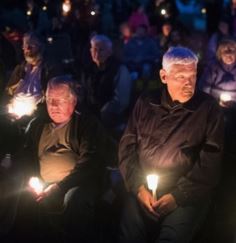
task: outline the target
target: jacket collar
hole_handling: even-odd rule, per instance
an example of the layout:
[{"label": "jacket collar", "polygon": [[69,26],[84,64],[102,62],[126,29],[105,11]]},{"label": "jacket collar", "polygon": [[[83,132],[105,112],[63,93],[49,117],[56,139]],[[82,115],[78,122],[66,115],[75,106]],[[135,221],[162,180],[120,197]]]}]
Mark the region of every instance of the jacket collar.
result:
[{"label": "jacket collar", "polygon": [[169,110],[176,109],[184,109],[188,111],[192,112],[196,110],[200,104],[201,100],[199,94],[197,90],[195,90],[195,92],[192,98],[186,102],[185,103],[181,103],[177,101],[172,101],[170,96],[168,92],[166,87],[159,89],[158,91],[153,94],[151,94],[150,99],[149,101],[150,105],[162,107]]}]

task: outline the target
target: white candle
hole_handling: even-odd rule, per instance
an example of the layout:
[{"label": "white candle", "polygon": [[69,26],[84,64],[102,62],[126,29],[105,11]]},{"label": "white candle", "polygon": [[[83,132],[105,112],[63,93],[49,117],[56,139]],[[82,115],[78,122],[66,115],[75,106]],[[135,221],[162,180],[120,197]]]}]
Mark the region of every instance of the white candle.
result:
[{"label": "white candle", "polygon": [[153,195],[154,199],[156,199],[156,192],[158,184],[158,176],[155,174],[151,174],[147,176],[147,179],[148,189],[151,190]]}]

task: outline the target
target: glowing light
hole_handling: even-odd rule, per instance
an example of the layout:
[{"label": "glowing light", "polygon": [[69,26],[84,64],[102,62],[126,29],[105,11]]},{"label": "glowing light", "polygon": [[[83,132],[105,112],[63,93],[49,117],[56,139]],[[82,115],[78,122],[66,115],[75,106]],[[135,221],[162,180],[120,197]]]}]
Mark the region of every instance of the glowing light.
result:
[{"label": "glowing light", "polygon": [[154,199],[156,199],[156,192],[158,185],[158,176],[155,174],[151,174],[147,176],[147,179],[148,189],[151,190],[153,195]]},{"label": "glowing light", "polygon": [[66,15],[70,12],[71,8],[71,2],[68,0],[66,0],[62,5],[63,14]]},{"label": "glowing light", "polygon": [[52,37],[48,37],[47,40],[50,44],[53,42],[53,38]]},{"label": "glowing light", "polygon": [[90,13],[93,17],[96,13],[95,11],[91,11]]},{"label": "glowing light", "polygon": [[222,94],[221,92],[220,99],[221,101],[226,102],[231,101],[231,99],[232,99],[230,94],[223,92]]},{"label": "glowing light", "polygon": [[39,178],[37,177],[31,177],[28,184],[29,185],[31,189],[33,189],[36,194],[39,194],[43,192],[43,184]]},{"label": "glowing light", "polygon": [[25,115],[31,115],[35,111],[37,107],[37,103],[35,97],[33,96],[21,93],[19,94],[13,98],[10,104],[8,104],[8,111],[9,113],[14,115],[18,118],[20,118]]},{"label": "glowing light", "polygon": [[45,4],[42,8],[43,11],[46,11],[47,10],[47,6]]},{"label": "glowing light", "polygon": [[33,15],[31,14],[33,13],[29,10],[25,13],[29,16]]},{"label": "glowing light", "polygon": [[167,12],[166,9],[161,9],[161,13],[162,15],[166,15]]},{"label": "glowing light", "polygon": [[207,10],[206,12],[206,8],[202,8],[201,11],[202,14],[206,14]]}]

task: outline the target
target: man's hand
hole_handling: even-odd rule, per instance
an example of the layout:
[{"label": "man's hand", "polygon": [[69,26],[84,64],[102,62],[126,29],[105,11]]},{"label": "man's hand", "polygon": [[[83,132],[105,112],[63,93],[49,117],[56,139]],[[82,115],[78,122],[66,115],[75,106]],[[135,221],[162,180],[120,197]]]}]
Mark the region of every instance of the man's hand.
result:
[{"label": "man's hand", "polygon": [[173,194],[167,194],[163,196],[159,199],[159,200],[154,203],[153,208],[155,208],[156,212],[157,212],[162,216],[164,216],[171,212],[177,208],[177,205],[175,199],[172,195]]},{"label": "man's hand", "polygon": [[56,192],[60,190],[59,186],[55,183],[50,185],[43,191],[43,192],[37,195],[36,200],[38,202],[44,201],[43,200],[51,195]]},{"label": "man's hand", "polygon": [[138,190],[137,197],[142,206],[150,213],[154,216],[158,219],[161,216],[154,210],[153,206],[155,203],[155,201],[152,195],[144,186],[140,186],[140,188]]},{"label": "man's hand", "polygon": [[225,108],[231,108],[235,105],[235,101],[222,101],[222,100],[219,102],[220,106],[221,106]]}]

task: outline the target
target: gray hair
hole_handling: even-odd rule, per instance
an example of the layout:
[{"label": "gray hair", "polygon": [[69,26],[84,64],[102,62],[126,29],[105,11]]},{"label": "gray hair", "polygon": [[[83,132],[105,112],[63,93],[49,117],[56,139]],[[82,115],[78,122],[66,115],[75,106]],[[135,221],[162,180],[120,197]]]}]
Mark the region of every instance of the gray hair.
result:
[{"label": "gray hair", "polygon": [[112,50],[112,43],[111,39],[104,35],[95,35],[91,38],[90,43],[93,44],[100,43],[104,43],[107,47],[108,49]]},{"label": "gray hair", "polygon": [[25,39],[27,38],[31,44],[32,43],[33,43],[39,47],[41,52],[42,52],[43,49],[44,51],[45,45],[43,38],[40,35],[35,32],[31,31],[32,32],[26,32],[23,37]]},{"label": "gray hair", "polygon": [[78,95],[79,85],[71,76],[72,75],[60,75],[62,76],[57,76],[52,78],[49,80],[47,85],[46,96],[47,96],[48,89],[51,89],[60,86],[66,86],[68,87],[70,92],[72,96],[73,97],[77,99]]},{"label": "gray hair", "polygon": [[171,66],[175,64],[179,64],[186,65],[194,63],[196,66],[198,62],[198,56],[189,49],[184,47],[170,47],[164,55],[162,61],[162,68],[166,70],[167,72],[170,70]]}]

